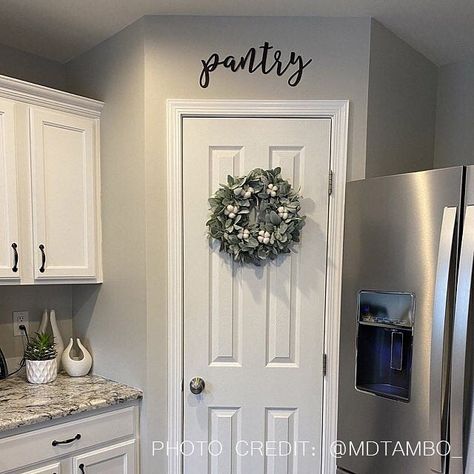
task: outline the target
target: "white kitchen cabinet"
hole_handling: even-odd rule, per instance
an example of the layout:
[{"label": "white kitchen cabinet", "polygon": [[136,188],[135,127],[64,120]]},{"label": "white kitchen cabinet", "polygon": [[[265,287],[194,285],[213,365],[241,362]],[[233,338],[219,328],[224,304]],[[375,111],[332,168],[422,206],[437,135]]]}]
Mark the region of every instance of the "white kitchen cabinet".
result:
[{"label": "white kitchen cabinet", "polygon": [[136,462],[135,455],[136,449],[135,444],[135,440],[129,440],[129,441],[110,446],[80,455],[73,458],[73,474],[136,474],[135,468]]},{"label": "white kitchen cabinet", "polygon": [[30,111],[32,191],[34,255],[34,280],[55,279],[96,278],[96,234],[96,225],[97,217],[95,171],[96,158],[95,153],[95,121],[92,119],[46,109],[32,107]]},{"label": "white kitchen cabinet", "polygon": [[35,429],[34,427],[29,431],[0,438],[0,474],[139,474],[138,449],[138,404],[126,407],[108,410],[100,414],[84,416],[71,416],[72,421],[47,423]]},{"label": "white kitchen cabinet", "polygon": [[99,147],[101,102],[0,76],[0,219],[7,224],[0,226],[0,284],[98,283],[102,281],[100,203],[100,174]]},{"label": "white kitchen cabinet", "polygon": [[1,224],[0,239],[0,282],[8,281],[17,284],[20,280],[20,274],[18,270],[18,256],[19,224],[17,190],[17,173],[15,143],[15,103],[10,100],[0,98],[0,220]]}]

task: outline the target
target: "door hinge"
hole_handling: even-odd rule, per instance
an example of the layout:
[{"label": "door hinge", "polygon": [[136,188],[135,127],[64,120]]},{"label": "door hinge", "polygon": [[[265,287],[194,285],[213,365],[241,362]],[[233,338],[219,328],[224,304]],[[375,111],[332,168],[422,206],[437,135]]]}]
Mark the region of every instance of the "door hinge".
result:
[{"label": "door hinge", "polygon": [[323,376],[326,376],[327,374],[327,354],[323,354]]},{"label": "door hinge", "polygon": [[332,195],[333,189],[333,171],[331,170],[329,171],[328,186],[328,194],[331,195]]}]

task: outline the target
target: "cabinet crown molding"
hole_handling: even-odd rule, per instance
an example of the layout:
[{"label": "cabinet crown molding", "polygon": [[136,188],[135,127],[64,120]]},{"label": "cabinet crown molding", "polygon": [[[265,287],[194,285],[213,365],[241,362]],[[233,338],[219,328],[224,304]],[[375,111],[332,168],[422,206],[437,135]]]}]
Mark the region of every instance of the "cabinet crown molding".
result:
[{"label": "cabinet crown molding", "polygon": [[43,106],[48,108],[94,118],[99,118],[103,107],[104,103],[100,101],[57,90],[44,86],[35,84],[1,75],[0,76],[0,97],[25,102],[31,105]]}]

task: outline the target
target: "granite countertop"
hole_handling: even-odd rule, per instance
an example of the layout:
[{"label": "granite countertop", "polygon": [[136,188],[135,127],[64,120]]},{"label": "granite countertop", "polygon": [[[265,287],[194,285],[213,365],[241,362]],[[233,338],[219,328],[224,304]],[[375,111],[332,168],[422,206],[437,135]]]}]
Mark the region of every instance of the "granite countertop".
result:
[{"label": "granite countertop", "polygon": [[59,374],[55,382],[38,385],[28,383],[22,376],[16,376],[0,381],[0,432],[80,413],[108,407],[142,398],[142,391],[98,376],[70,377],[64,374]]}]

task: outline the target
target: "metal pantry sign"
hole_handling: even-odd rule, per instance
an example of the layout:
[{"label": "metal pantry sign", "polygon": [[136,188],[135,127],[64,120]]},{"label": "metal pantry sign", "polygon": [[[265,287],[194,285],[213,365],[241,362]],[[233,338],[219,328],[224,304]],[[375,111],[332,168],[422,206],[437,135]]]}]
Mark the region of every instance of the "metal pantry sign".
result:
[{"label": "metal pantry sign", "polygon": [[217,53],[212,53],[208,59],[201,59],[202,69],[199,82],[202,88],[206,88],[210,85],[211,74],[219,68],[227,69],[234,73],[240,70],[246,70],[251,74],[259,72],[265,75],[273,73],[280,77],[287,76],[287,82],[289,86],[295,87],[300,83],[305,69],[312,61],[312,59],[305,60],[302,56],[292,51],[285,59],[281,50],[275,48],[266,41],[262,46],[250,48],[245,55],[238,57],[231,55],[222,57]]}]

